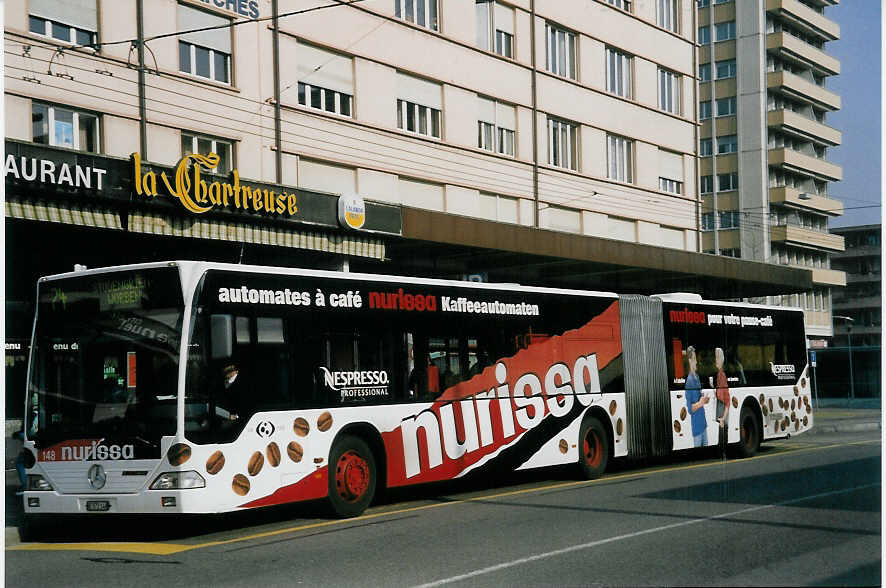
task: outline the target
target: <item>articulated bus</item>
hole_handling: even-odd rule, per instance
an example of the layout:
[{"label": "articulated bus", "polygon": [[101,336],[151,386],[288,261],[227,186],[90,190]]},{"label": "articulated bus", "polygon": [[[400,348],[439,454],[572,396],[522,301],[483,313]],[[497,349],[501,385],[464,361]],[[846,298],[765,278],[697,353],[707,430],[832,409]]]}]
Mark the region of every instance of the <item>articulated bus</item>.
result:
[{"label": "articulated bus", "polygon": [[26,515],[31,521],[41,513],[218,513],[324,498],[338,516],[359,516],[379,489],[572,463],[580,477],[599,477],[613,458],[638,458],[722,443],[744,457],[756,453],[760,442],[806,431],[813,425],[802,311],[794,309],[709,301],[690,294],[648,296],[187,261],[176,261],[77,271],[39,279],[25,412]]}]

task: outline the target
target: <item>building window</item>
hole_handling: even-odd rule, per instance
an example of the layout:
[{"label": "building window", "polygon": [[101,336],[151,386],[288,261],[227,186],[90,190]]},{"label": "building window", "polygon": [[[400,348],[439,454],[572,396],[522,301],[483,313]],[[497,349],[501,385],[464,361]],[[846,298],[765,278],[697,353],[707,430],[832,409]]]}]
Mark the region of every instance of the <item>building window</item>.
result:
[{"label": "building window", "polygon": [[195,153],[203,155],[208,155],[215,152],[219,157],[219,162],[214,172],[215,173],[224,175],[229,173],[233,168],[233,146],[231,142],[215,138],[182,132],[181,137],[181,143],[182,157]]},{"label": "building window", "polygon": [[607,0],[609,4],[625,11],[630,12],[632,7],[632,0]]},{"label": "building window", "polygon": [[343,93],[298,81],[298,104],[349,117],[351,116],[352,108],[352,96]]},{"label": "building window", "polygon": [[677,33],[679,32],[679,4],[678,0],[657,0],[656,6],[657,8],[657,22],[659,26],[670,31]]},{"label": "building window", "polygon": [[486,98],[479,98],[478,135],[478,147],[487,150],[514,157],[515,151],[515,108]]},{"label": "building window", "polygon": [[711,64],[709,63],[699,64],[698,69],[699,81],[704,82],[711,80]]},{"label": "building window", "polygon": [[32,102],[32,120],[33,142],[37,143],[95,153],[100,152],[99,141],[99,134],[98,115],[91,113],[38,102]]},{"label": "building window", "polygon": [[548,117],[548,158],[549,164],[559,167],[572,170],[578,170],[578,125],[568,122]]},{"label": "building window", "polygon": [[476,0],[475,4],[477,20],[477,45],[481,48],[512,59],[514,55],[514,24],[515,18],[514,9],[503,5],[492,0]]},{"label": "building window", "polygon": [[701,227],[702,231],[712,231],[715,229],[714,220],[714,214],[711,212],[707,212],[701,214]]},{"label": "building window", "polygon": [[613,94],[627,98],[632,98],[632,80],[633,58],[627,54],[607,46],[606,51],[606,90]]},{"label": "building window", "polygon": [[298,104],[312,108],[349,117],[353,116],[353,64],[351,58],[298,42],[296,50],[298,85]]},{"label": "building window", "polygon": [[717,144],[718,146],[717,153],[720,154],[736,153],[738,144],[737,135],[726,135],[724,136],[717,137]]},{"label": "building window", "polygon": [[178,4],[178,30],[183,31],[223,26],[218,28],[179,35],[179,59],[181,72],[227,84],[231,84],[231,60],[232,50],[230,25],[231,20],[187,6]]},{"label": "building window", "polygon": [[735,97],[728,97],[730,98],[717,99],[716,103],[717,107],[717,117],[735,115],[736,113],[737,102]]},{"label": "building window", "polygon": [[75,45],[94,45],[96,41],[97,23],[96,3],[91,1],[74,2],[61,0],[31,0],[29,4],[29,28],[30,32]]},{"label": "building window", "polygon": [[682,182],[662,177],[660,177],[660,190],[670,193],[680,195],[682,192]]},{"label": "building window", "polygon": [[412,133],[441,139],[441,130],[442,90],[439,84],[403,74],[398,74],[397,123],[399,129]]},{"label": "building window", "polygon": [[659,189],[666,192],[674,194],[681,194],[683,185],[684,175],[684,163],[682,154],[661,149],[658,150],[659,174]]},{"label": "building window", "polygon": [[702,157],[712,156],[712,138],[700,139],[699,151],[699,155]]},{"label": "building window", "polygon": [[740,211],[720,211],[719,215],[720,221],[719,228],[724,229],[730,229],[739,228],[741,215]]},{"label": "building window", "polygon": [[700,189],[701,193],[713,193],[713,176],[711,175],[700,176]]},{"label": "building window", "polygon": [[699,119],[708,119],[712,117],[712,103],[709,99],[708,101],[703,101],[699,103]]},{"label": "building window", "polygon": [[437,0],[394,0],[395,10],[395,16],[402,19],[420,26],[436,31],[438,30],[438,11]]},{"label": "building window", "polygon": [[709,44],[710,42],[710,30],[709,26],[702,26],[698,28],[697,42],[702,45]]},{"label": "building window", "polygon": [[716,42],[725,41],[735,39],[736,31],[735,21],[728,21],[730,22],[715,23],[715,29],[714,38]]},{"label": "building window", "polygon": [[397,99],[397,106],[398,128],[413,133],[439,138],[441,137],[441,110],[400,99]]},{"label": "building window", "polygon": [[633,165],[632,161],[633,141],[626,138],[614,135],[607,135],[607,160],[608,164],[607,177],[614,180],[630,183],[633,182]]},{"label": "building window", "polygon": [[734,59],[716,61],[716,67],[717,79],[736,78],[736,60]]},{"label": "building window", "polygon": [[660,68],[658,69],[659,88],[659,108],[667,112],[675,114],[681,114],[681,88],[682,78],[679,74]]},{"label": "building window", "polygon": [[479,216],[486,219],[495,220],[502,222],[517,224],[520,220],[519,207],[519,200],[516,198],[493,194],[480,192],[479,197]]},{"label": "building window", "polygon": [[718,190],[723,191],[738,190],[738,172],[731,172],[733,173],[722,174],[718,174]]},{"label": "building window", "polygon": [[547,70],[557,75],[577,80],[576,47],[576,34],[555,26],[550,23],[546,23],[546,64]]}]

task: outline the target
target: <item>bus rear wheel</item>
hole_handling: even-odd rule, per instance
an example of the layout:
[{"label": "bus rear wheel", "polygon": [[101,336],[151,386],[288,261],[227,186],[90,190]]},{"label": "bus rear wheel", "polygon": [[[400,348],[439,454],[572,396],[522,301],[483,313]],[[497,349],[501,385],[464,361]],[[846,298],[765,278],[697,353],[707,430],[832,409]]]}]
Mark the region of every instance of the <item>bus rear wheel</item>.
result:
[{"label": "bus rear wheel", "polygon": [[600,477],[606,469],[609,457],[609,439],[606,431],[600,421],[593,417],[588,417],[583,421],[579,435],[579,467],[582,477],[586,479],[594,479]]},{"label": "bus rear wheel", "polygon": [[360,516],[370,504],[375,494],[377,479],[375,459],[368,445],[359,437],[344,435],[335,441],[330,454],[329,467],[329,503],[335,515],[344,518]]},{"label": "bus rear wheel", "polygon": [[760,427],[757,415],[750,407],[745,406],[741,409],[739,427],[740,425],[740,439],[736,451],[738,456],[744,458],[754,456],[758,451],[760,444]]}]

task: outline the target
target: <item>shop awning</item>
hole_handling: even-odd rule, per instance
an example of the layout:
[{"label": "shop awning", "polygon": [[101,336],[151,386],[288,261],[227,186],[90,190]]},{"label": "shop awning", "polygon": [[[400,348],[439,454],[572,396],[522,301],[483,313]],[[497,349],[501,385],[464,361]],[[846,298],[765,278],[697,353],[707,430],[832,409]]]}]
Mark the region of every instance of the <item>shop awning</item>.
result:
[{"label": "shop awning", "polygon": [[87,204],[63,204],[51,201],[14,198],[6,198],[5,212],[7,217],[19,219],[61,223],[89,227],[121,229],[121,221],[118,213],[109,207]]},{"label": "shop awning", "polygon": [[207,218],[181,217],[149,212],[134,212],[129,215],[128,230],[132,232],[167,236],[188,237],[304,249],[351,256],[383,260],[386,252],[385,243],[379,239],[366,235],[334,234],[320,230],[315,231],[229,221]]}]

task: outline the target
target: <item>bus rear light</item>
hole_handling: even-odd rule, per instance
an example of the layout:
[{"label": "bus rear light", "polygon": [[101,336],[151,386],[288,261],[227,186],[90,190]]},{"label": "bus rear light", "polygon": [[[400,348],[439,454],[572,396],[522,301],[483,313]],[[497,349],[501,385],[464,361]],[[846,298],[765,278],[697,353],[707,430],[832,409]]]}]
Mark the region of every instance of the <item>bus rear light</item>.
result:
[{"label": "bus rear light", "polygon": [[176,505],[176,498],[174,497],[167,497],[163,496],[165,497],[161,497],[161,503],[162,507],[175,507]]},{"label": "bus rear light", "polygon": [[30,491],[52,491],[53,489],[52,485],[41,475],[32,474],[27,476],[27,489]]},{"label": "bus rear light", "polygon": [[158,476],[151,485],[149,489],[156,490],[184,489],[201,488],[205,488],[205,480],[197,471],[184,471],[182,472],[165,472]]}]

